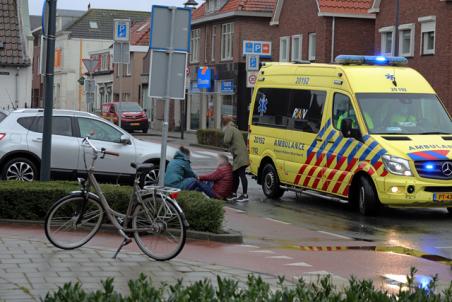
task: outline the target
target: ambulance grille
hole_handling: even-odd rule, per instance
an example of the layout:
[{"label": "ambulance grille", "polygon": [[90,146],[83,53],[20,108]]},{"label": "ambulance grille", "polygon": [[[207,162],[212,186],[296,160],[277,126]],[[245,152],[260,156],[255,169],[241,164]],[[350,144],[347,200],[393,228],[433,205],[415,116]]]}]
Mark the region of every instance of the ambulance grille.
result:
[{"label": "ambulance grille", "polygon": [[[420,177],[431,179],[446,180],[452,180],[452,175],[449,175],[448,169],[443,168],[443,166],[447,163],[448,163],[452,164],[452,161],[428,161],[430,162],[418,161],[420,162],[415,162],[415,166],[418,173]],[[431,166],[428,169],[427,166]],[[442,171],[445,169],[447,171]]]}]

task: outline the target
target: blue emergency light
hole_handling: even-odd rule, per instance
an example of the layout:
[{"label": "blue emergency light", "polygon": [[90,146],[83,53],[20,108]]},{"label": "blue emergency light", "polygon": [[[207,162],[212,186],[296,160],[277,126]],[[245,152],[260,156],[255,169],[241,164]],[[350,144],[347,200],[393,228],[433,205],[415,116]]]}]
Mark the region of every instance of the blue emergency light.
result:
[{"label": "blue emergency light", "polygon": [[397,66],[406,65],[409,61],[404,57],[396,57],[388,56],[390,57],[382,56],[371,56],[349,55],[340,55],[336,57],[335,62],[339,64],[346,65],[380,65]]}]

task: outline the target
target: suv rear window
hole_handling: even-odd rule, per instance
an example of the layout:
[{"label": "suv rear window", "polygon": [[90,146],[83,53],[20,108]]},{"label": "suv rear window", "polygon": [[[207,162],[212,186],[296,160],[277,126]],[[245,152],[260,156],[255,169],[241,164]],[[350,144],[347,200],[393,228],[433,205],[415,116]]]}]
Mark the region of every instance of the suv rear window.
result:
[{"label": "suv rear window", "polygon": [[[53,135],[72,136],[72,121],[71,117],[61,117],[53,117],[52,126],[53,131]],[[42,133],[43,131],[43,117],[25,117],[23,118],[19,118],[17,122],[22,126],[27,129],[33,132]]]},{"label": "suv rear window", "polygon": [[1,112],[0,113],[0,122],[4,120],[6,118],[6,114],[5,114]]},{"label": "suv rear window", "polygon": [[253,116],[253,124],[256,125],[294,130],[312,133],[318,133],[321,126],[321,122],[326,98],[326,92],[322,91],[291,89],[269,88],[264,88],[259,90],[257,94]]}]

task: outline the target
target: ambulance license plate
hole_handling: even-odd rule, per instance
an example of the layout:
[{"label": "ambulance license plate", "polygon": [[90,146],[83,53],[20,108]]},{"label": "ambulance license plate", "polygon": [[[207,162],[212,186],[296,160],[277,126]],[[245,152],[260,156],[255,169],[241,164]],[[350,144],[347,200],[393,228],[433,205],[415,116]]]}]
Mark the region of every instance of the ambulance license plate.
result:
[{"label": "ambulance license plate", "polygon": [[434,197],[434,201],[443,202],[447,202],[451,201],[452,203],[452,193],[435,193],[433,197]]},{"label": "ambulance license plate", "polygon": [[138,126],[141,124],[139,123],[131,123],[131,126]]}]

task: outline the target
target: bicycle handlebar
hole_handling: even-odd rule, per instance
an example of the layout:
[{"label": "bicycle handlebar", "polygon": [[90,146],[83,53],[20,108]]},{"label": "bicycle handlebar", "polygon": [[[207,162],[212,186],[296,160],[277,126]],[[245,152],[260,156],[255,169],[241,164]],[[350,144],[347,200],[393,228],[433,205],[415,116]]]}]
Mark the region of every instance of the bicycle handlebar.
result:
[{"label": "bicycle handlebar", "polygon": [[88,137],[85,137],[83,140],[83,142],[88,144],[93,150],[96,153],[100,153],[104,155],[107,155],[119,157],[120,155],[120,154],[116,152],[108,151],[104,148],[103,148],[100,150],[97,149],[91,142]]}]

